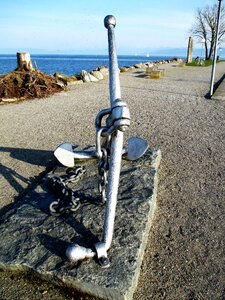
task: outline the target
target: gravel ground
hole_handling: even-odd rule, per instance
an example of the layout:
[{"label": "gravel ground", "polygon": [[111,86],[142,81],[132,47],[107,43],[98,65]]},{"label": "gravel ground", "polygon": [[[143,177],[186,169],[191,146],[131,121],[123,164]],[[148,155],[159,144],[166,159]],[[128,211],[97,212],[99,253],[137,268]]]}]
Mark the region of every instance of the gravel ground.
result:
[{"label": "gravel ground", "polygon": [[[225,273],[224,236],[225,188],[223,183],[225,179],[225,101],[212,101],[204,99],[209,87],[211,68],[179,67],[174,64],[162,65],[166,70],[166,76],[159,80],[151,80],[144,77],[141,69],[121,74],[121,82],[122,98],[129,103],[132,124],[127,136],[141,136],[149,141],[150,147],[161,149],[162,157],[159,173],[157,208],[150,233],[139,282],[134,299],[209,300],[225,300]],[[50,168],[54,161],[52,154],[53,149],[62,142],[67,141],[83,146],[95,143],[94,119],[99,110],[109,106],[108,82],[105,80],[100,82],[73,86],[69,91],[44,99],[25,101],[18,104],[0,106],[1,122],[1,168],[3,176],[0,181],[0,199],[3,214],[7,206],[21,195]],[[64,290],[55,288],[49,283],[43,283],[29,275],[25,277],[19,274],[0,272],[0,299],[92,299]],[[217,67],[217,80],[223,75],[225,63],[219,63]]]}]

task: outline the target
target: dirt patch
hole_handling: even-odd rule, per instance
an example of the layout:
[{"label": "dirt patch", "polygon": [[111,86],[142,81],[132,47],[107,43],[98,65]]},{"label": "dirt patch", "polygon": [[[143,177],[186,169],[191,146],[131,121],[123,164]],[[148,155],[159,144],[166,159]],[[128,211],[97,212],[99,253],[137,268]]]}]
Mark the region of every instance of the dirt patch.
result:
[{"label": "dirt patch", "polygon": [[64,90],[64,86],[61,84],[59,84],[54,76],[44,73],[43,73],[38,70],[33,71],[14,71],[7,74],[0,78],[0,103],[10,102],[18,100],[30,99],[35,98],[41,98],[46,97],[60,91]]},{"label": "dirt patch", "polygon": [[55,286],[54,283],[48,282],[40,279],[33,274],[28,273],[26,274],[15,273],[10,271],[4,271],[0,270],[0,279],[1,283],[0,294],[0,299],[3,300],[43,300],[41,299],[48,300],[93,300],[97,299],[87,295],[83,295],[75,291],[62,286]]}]

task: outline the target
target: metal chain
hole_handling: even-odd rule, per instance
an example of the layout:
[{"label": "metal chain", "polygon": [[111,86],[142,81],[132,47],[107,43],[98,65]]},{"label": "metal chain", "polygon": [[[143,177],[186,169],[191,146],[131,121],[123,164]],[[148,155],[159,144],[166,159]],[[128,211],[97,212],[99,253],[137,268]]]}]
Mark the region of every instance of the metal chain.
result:
[{"label": "metal chain", "polygon": [[98,187],[99,191],[101,194],[101,198],[103,203],[107,202],[106,201],[106,192],[108,181],[108,174],[109,166],[107,150],[104,148],[102,148],[102,154],[103,154],[101,159],[99,159],[98,168],[98,172],[99,178]]},{"label": "metal chain", "polygon": [[77,182],[86,171],[86,167],[80,167],[80,166],[68,171],[65,175],[61,176],[57,176],[50,179],[50,182],[51,186],[57,197],[57,200],[52,202],[49,207],[50,212],[53,216],[54,215],[58,216],[66,212],[71,211],[73,212],[77,210],[80,206],[80,202],[81,198],[78,196],[77,192],[70,188],[67,184],[73,182]]},{"label": "metal chain", "polygon": [[[52,177],[49,182],[58,200],[52,202],[49,206],[50,213],[53,215],[58,216],[70,211],[73,212],[79,209],[80,205],[81,196],[75,191],[68,186],[68,183],[74,183],[78,181],[86,171],[86,167],[80,167],[80,166],[68,171],[66,175]],[[109,163],[108,154],[106,149],[102,147],[102,157],[98,163],[98,178],[99,176],[98,188],[101,195],[102,202],[105,203],[106,201],[106,193],[108,181],[107,178],[108,177]]]}]

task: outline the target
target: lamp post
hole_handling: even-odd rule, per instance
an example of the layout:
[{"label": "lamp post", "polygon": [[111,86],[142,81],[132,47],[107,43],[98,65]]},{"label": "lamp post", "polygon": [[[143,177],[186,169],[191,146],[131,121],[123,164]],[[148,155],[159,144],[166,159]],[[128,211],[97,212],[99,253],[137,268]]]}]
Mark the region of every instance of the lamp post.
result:
[{"label": "lamp post", "polygon": [[213,61],[212,70],[210,86],[210,98],[212,97],[214,88],[214,81],[216,65],[217,56],[217,52],[218,38],[219,32],[220,20],[221,4],[222,0],[218,0],[218,8],[217,21],[216,34],[214,48],[214,57]]}]

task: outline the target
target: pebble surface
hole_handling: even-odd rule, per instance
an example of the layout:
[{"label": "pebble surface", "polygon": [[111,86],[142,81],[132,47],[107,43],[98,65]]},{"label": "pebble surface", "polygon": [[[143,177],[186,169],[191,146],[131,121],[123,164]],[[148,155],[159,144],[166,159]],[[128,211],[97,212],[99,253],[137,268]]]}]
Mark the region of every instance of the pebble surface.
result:
[{"label": "pebble surface", "polygon": [[[223,216],[225,211],[224,202],[225,189],[224,185],[225,177],[224,167],[225,155],[225,141],[224,137],[225,119],[225,101],[209,101],[205,97],[209,90],[211,67],[179,67],[175,62],[160,66],[166,70],[166,76],[157,81],[144,77],[144,70],[137,69],[120,74],[122,98],[128,102],[131,114],[131,127],[126,136],[139,136],[147,139],[151,148],[162,149],[162,158],[159,173],[157,208],[155,219],[150,235],[139,283],[134,299],[222,299],[224,271],[222,269],[224,257],[222,252],[224,247]],[[0,131],[1,145],[1,167],[3,176],[0,182],[1,202],[2,207],[8,204],[28,187],[53,161],[53,151],[58,144],[67,141],[82,146],[95,143],[95,133],[94,122],[96,114],[103,108],[109,106],[109,97],[108,80],[72,86],[69,91],[47,98],[0,106],[1,127]],[[220,79],[224,72],[225,63],[221,62],[217,65],[216,80]]]}]

